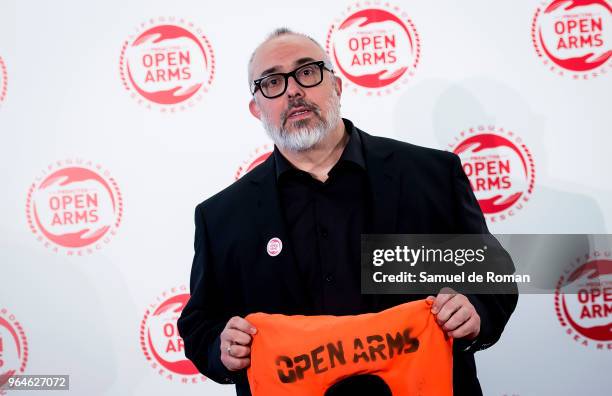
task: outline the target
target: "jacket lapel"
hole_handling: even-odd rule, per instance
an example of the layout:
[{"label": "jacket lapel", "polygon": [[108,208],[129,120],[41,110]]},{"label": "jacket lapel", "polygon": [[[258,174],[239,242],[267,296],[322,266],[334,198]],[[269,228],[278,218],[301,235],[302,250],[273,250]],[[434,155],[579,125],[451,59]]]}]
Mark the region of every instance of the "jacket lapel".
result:
[{"label": "jacket lapel", "polygon": [[[396,233],[400,191],[400,176],[393,164],[393,152],[388,149],[384,141],[355,128],[361,135],[367,171],[371,192],[371,213],[370,228],[364,231],[369,234],[389,234]],[[379,294],[363,295],[364,301],[369,302],[371,310],[376,311],[381,308],[384,296]]]},{"label": "jacket lapel", "polygon": [[372,197],[371,207],[372,211],[371,216],[371,228],[368,232],[374,234],[396,233],[397,229],[397,213],[399,201],[399,194],[400,184],[399,175],[393,165],[393,152],[387,149],[387,145],[382,141],[356,128],[362,139],[368,177],[370,185]]},{"label": "jacket lapel", "polygon": [[[297,312],[303,313],[303,308],[309,305],[305,285],[300,277],[292,246],[285,224],[281,209],[276,182],[276,175],[273,155],[270,155],[266,161],[252,171],[253,177],[250,181],[256,192],[256,198],[254,202],[253,212],[257,223],[263,257],[257,264],[266,267],[257,270],[279,272],[279,282],[284,282],[288,292],[294,301],[286,302],[286,306]],[[267,251],[267,244],[269,240],[276,237],[282,241],[282,249],[280,254],[276,256],[269,255]]]}]

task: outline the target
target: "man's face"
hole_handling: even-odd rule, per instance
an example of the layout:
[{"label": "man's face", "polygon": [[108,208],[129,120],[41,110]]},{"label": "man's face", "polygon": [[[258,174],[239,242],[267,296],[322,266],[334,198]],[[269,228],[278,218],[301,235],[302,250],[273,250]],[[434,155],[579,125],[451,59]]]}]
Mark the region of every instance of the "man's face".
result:
[{"label": "man's face", "polygon": [[[249,104],[250,112],[263,123],[265,129],[278,146],[297,151],[307,150],[317,143],[341,122],[339,114],[339,99],[341,92],[341,80],[333,77],[329,71],[323,70],[323,82],[316,86],[308,88],[299,85],[294,78],[289,77],[286,92],[281,96],[271,99],[265,98],[259,89]],[[308,38],[297,35],[288,34],[267,41],[257,51],[251,64],[252,80],[269,74],[290,72],[304,64],[325,59],[323,51]]]}]

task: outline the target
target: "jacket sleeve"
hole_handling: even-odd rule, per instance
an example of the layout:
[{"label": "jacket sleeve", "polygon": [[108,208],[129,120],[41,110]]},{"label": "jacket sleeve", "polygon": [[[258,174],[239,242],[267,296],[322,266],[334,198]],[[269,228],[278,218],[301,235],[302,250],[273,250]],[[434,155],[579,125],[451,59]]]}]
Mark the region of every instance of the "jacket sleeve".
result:
[{"label": "jacket sleeve", "polygon": [[[471,294],[465,295],[474,306],[481,319],[481,327],[479,336],[475,340],[471,341],[461,339],[456,341],[457,347],[461,350],[483,350],[494,344],[500,337],[507,323],[517,304],[518,298],[518,292],[516,288],[514,293],[498,294]],[[459,157],[453,153],[453,184],[456,200],[456,205],[457,233],[468,234],[489,234],[486,221],[471,187],[468,179],[463,170]],[[506,253],[507,259],[510,266],[509,272],[513,274],[514,268],[510,256]]]},{"label": "jacket sleeve", "polygon": [[201,204],[196,207],[195,214],[195,228],[194,255],[191,272],[190,285],[191,297],[182,312],[177,324],[180,336],[184,339],[185,353],[186,357],[191,360],[201,373],[216,382],[224,384],[235,383],[244,374],[244,370],[231,371],[226,368],[221,361],[220,342],[220,335],[230,317],[220,292],[224,286],[216,283],[213,261],[210,249],[210,241]]}]

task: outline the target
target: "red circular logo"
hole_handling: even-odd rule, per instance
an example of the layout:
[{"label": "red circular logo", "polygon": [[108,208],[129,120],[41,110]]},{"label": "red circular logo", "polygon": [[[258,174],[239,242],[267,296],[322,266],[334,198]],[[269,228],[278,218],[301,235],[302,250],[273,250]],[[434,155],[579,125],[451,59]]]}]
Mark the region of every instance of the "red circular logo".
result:
[{"label": "red circular logo", "polygon": [[336,19],[329,29],[326,41],[326,50],[345,80],[345,86],[355,92],[362,90],[368,95],[378,95],[389,94],[398,89],[413,76],[420,59],[420,38],[413,23],[406,12],[401,11],[397,6],[377,4],[375,8],[369,7],[369,2],[365,2],[366,7],[362,8],[359,3],[348,7],[340,18]]},{"label": "red circular logo", "polygon": [[6,66],[2,57],[0,55],[0,105],[5,99],[7,94],[8,80],[8,75]]},{"label": "red circular logo", "polygon": [[585,346],[592,344],[597,349],[612,350],[612,251],[598,251],[575,259],[560,278],[555,291],[555,308],[557,316],[561,325],[566,328],[566,332],[577,342]]},{"label": "red circular logo", "polygon": [[28,347],[26,335],[21,325],[13,314],[9,313],[4,307],[0,311],[0,390],[11,376],[24,373],[27,364],[28,356]]},{"label": "red circular logo", "polygon": [[239,167],[236,172],[234,177],[236,181],[237,180],[265,161],[272,153],[272,148],[268,144],[256,149],[251,155],[249,159],[244,161]]},{"label": "red circular logo", "polygon": [[58,161],[49,165],[29,188],[26,203],[27,220],[31,230],[44,245],[58,252],[60,247],[66,249],[68,255],[77,255],[90,254],[99,249],[115,235],[120,224],[123,211],[123,202],[119,188],[114,178],[101,165],[88,161],[78,159],[74,160]]},{"label": "red circular logo", "polygon": [[153,369],[163,376],[170,380],[178,379],[183,383],[195,383],[205,381],[206,377],[200,374],[192,362],[185,357],[183,340],[178,333],[177,321],[190,296],[185,285],[170,289],[157,298],[156,302],[149,305],[141,322],[140,331],[140,344],[146,358],[150,362]]},{"label": "red circular logo", "polygon": [[449,144],[449,149],[461,158],[462,165],[481,208],[487,219],[492,222],[503,220],[515,215],[529,199],[534,189],[535,177],[535,168],[532,155],[520,137],[513,132],[494,126],[480,126],[462,131],[453,143]]},{"label": "red circular logo", "polygon": [[269,240],[267,244],[267,251],[269,255],[273,257],[278,256],[281,252],[283,247],[282,242],[278,237],[274,237]]},{"label": "red circular logo", "polygon": [[533,18],[531,36],[537,55],[550,70],[560,75],[570,74],[574,78],[588,79],[607,72],[612,66],[612,62],[608,62],[612,55],[610,47],[612,40],[610,29],[612,28],[612,9],[606,0],[549,0],[537,8]]},{"label": "red circular logo", "polygon": [[167,18],[161,17],[140,25],[139,32],[123,43],[120,59],[120,74],[124,86],[139,103],[145,103],[147,107],[159,106],[161,112],[173,112],[177,110],[184,110],[202,99],[202,92],[207,92],[213,80],[215,69],[214,55],[210,43],[200,28],[194,27],[193,23],[173,17]]}]

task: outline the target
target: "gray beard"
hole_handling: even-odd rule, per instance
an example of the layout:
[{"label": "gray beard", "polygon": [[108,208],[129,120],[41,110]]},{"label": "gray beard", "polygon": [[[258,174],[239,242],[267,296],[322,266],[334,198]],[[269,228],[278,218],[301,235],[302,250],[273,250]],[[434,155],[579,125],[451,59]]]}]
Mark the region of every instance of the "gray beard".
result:
[{"label": "gray beard", "polygon": [[279,149],[299,152],[309,150],[324,139],[327,135],[335,129],[339,122],[341,122],[339,97],[334,90],[328,101],[328,110],[324,117],[321,117],[319,109],[313,110],[316,119],[293,121],[294,131],[288,131],[283,126],[275,127],[267,116],[262,113],[261,121],[267,134]]}]

